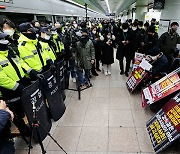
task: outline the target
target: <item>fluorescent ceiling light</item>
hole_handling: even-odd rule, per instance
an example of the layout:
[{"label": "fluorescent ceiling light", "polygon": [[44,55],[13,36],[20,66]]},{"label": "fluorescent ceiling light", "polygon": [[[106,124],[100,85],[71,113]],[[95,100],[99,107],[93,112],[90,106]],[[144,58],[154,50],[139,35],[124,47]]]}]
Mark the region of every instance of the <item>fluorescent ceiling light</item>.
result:
[{"label": "fluorescent ceiling light", "polygon": [[108,0],[104,0],[106,1],[106,4],[108,8],[109,14],[111,11],[110,10],[109,1]]}]

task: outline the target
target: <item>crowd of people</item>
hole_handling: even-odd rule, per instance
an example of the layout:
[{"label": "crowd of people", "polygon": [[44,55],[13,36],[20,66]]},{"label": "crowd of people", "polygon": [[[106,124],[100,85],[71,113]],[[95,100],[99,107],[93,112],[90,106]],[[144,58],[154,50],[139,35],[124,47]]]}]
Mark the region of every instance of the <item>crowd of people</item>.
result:
[{"label": "crowd of people", "polygon": [[[22,135],[26,136],[30,136],[30,128],[25,123],[23,119],[25,116],[21,100],[21,95],[24,88],[28,86],[34,81],[38,79],[44,79],[43,72],[50,70],[55,75],[57,63],[64,59],[68,62],[72,80],[75,83],[78,79],[80,89],[86,88],[92,86],[90,81],[91,75],[98,76],[98,74],[101,70],[100,63],[102,63],[102,70],[105,76],[111,75],[111,66],[114,62],[114,48],[117,48],[116,58],[119,62],[120,70],[120,75],[126,74],[124,75],[128,77],[130,72],[130,66],[134,59],[135,52],[139,52],[149,56],[150,61],[154,61],[152,71],[153,74],[157,74],[171,71],[177,67],[179,67],[179,52],[175,46],[180,42],[180,38],[177,32],[179,25],[177,22],[172,22],[168,31],[159,37],[157,33],[157,24],[155,19],[152,19],[150,23],[136,20],[132,22],[131,18],[122,24],[120,20],[105,20],[99,21],[95,20],[86,22],[77,22],[76,20],[59,23],[58,21],[53,25],[48,22],[40,22],[36,20],[29,22],[22,23],[17,26],[11,21],[5,18],[2,24],[1,22],[0,43],[0,83],[1,99],[6,101],[7,106],[4,101],[0,101],[0,152],[5,154],[9,150],[14,154],[14,148],[8,148],[13,146],[12,138],[9,134],[9,130],[10,126],[8,121],[10,118],[17,127]],[[124,57],[125,59],[125,67],[124,64]]]}]

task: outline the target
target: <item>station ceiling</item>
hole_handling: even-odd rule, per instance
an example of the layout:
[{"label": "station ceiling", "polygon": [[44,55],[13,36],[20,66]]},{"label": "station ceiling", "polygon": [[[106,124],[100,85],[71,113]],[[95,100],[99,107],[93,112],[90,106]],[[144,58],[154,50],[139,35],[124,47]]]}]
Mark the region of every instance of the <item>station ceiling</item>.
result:
[{"label": "station ceiling", "polygon": [[[139,5],[147,5],[154,1],[152,0],[108,0],[111,13],[115,13],[118,14],[129,7],[130,5],[134,4],[134,6]],[[85,3],[89,6],[88,7],[98,12],[105,14],[109,13],[108,8],[106,2],[106,0],[73,0],[73,1],[78,3],[82,5],[84,5]]]}]

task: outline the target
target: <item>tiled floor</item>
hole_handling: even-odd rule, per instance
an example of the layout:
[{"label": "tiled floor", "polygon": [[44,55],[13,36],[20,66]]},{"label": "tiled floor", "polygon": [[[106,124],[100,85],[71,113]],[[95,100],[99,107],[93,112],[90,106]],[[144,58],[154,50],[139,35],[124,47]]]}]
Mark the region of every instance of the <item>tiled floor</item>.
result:
[{"label": "tiled floor", "polygon": [[[77,92],[67,91],[67,95],[66,104],[67,108],[66,112],[62,118],[57,122],[53,124],[53,128],[51,131],[51,133],[68,153],[69,154],[123,154],[127,153],[131,154],[135,153],[152,154],[154,153],[150,140],[145,127],[146,122],[155,114],[148,109],[143,109],[141,106],[141,101],[140,94],[129,94],[127,89],[125,83],[127,79],[125,76],[120,76],[119,71],[119,67],[117,61],[112,66],[112,76],[105,76],[100,72],[98,77],[93,77],[92,79],[93,87],[86,90],[82,92],[82,99],[80,100],[77,99]],[[64,154],[55,143],[48,137],[43,141],[48,154]],[[27,153],[27,147],[20,138],[16,143],[17,154],[23,154]],[[164,153],[180,153],[180,146],[176,147],[172,146]],[[32,154],[40,154],[41,152],[39,146],[35,145],[32,151]],[[74,86],[72,82],[70,81],[71,86]]]}]

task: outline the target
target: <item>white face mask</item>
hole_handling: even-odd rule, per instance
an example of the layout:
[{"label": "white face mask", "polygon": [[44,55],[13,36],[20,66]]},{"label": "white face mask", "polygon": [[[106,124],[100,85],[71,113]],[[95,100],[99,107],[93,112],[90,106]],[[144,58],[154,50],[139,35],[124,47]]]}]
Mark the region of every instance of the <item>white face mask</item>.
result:
[{"label": "white face mask", "polygon": [[128,29],[123,29],[123,32],[128,32]]},{"label": "white face mask", "polygon": [[73,24],[76,29],[78,26],[77,24]]},{"label": "white face mask", "polygon": [[132,27],[132,29],[134,32],[137,28],[136,27]]},{"label": "white face mask", "polygon": [[0,40],[0,44],[8,44],[10,42],[7,40]]},{"label": "white face mask", "polygon": [[58,33],[56,31],[52,31],[51,30],[52,34],[56,35]]},{"label": "white face mask", "polygon": [[50,40],[50,36],[48,35],[46,35],[44,39],[46,40]]},{"label": "white face mask", "polygon": [[107,35],[107,38],[110,39],[112,37],[109,35]]},{"label": "white face mask", "polygon": [[14,32],[14,31],[7,29],[8,30],[4,30],[4,33],[10,36],[13,36]]},{"label": "white face mask", "polygon": [[96,34],[96,31],[93,30],[92,33],[95,34]]}]

